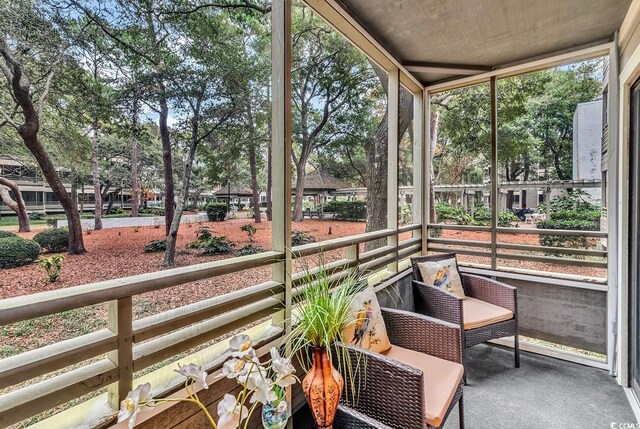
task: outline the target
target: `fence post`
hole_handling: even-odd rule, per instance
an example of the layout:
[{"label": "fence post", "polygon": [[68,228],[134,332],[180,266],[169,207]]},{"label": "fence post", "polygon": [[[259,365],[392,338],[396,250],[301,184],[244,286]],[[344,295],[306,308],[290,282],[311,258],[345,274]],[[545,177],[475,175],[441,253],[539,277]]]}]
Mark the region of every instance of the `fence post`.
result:
[{"label": "fence post", "polygon": [[345,259],[356,262],[356,266],[355,269],[358,269],[359,263],[359,244],[352,244],[345,248],[344,253],[344,255]]},{"label": "fence post", "polygon": [[133,378],[133,339],[132,335],[133,327],[132,296],[108,302],[108,329],[118,336],[118,342],[117,349],[108,353],[108,358],[118,366],[118,382],[111,384],[108,388],[108,400],[113,409],[117,410],[120,406],[120,402],[126,398],[128,392],[132,390]]}]

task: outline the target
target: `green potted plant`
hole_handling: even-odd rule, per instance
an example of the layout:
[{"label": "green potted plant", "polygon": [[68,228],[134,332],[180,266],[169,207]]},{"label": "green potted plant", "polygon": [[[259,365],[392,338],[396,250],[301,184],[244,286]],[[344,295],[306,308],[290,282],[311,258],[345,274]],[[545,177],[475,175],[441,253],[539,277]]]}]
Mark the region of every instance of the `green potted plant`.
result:
[{"label": "green potted plant", "polygon": [[[347,342],[342,333],[352,321],[351,308],[355,293],[360,291],[367,284],[361,280],[360,273],[354,271],[336,285],[332,280],[331,274],[323,263],[317,268],[312,270],[306,269],[303,281],[303,291],[294,301],[293,329],[289,338],[293,354],[297,354],[303,367],[307,372],[302,382],[302,388],[318,428],[330,428],[333,424],[338,405],[344,386],[344,380],[340,371],[351,373],[351,367],[345,349],[332,347],[337,342]],[[333,366],[334,358],[337,363],[338,369]],[[311,365],[307,366],[310,354]]]}]

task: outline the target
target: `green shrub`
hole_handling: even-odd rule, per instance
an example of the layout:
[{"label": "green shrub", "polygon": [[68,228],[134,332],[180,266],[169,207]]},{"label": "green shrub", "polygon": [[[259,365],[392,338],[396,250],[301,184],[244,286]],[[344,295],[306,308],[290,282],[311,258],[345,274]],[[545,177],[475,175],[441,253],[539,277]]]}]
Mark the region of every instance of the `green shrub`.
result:
[{"label": "green shrub", "polygon": [[461,225],[467,225],[474,224],[474,219],[468,214],[467,214],[462,206],[452,206],[448,204],[444,203],[437,203],[435,208],[436,212],[437,222],[442,223],[451,223]]},{"label": "green shrub", "polygon": [[[542,229],[574,230],[587,231],[599,231],[600,229],[599,220],[598,222],[583,220],[554,220],[549,220],[541,221],[537,223],[537,228]],[[548,235],[541,235],[539,239],[541,246],[575,248],[588,248],[588,241],[586,237],[576,236]]]},{"label": "green shrub", "polygon": [[206,240],[212,237],[212,235],[211,231],[209,227],[205,225],[201,226],[200,226],[196,234],[197,240],[202,241]]},{"label": "green shrub", "polygon": [[236,252],[236,256],[243,256],[255,254],[260,253],[266,251],[261,247],[250,244],[241,248]]},{"label": "green shrub", "polygon": [[36,260],[40,252],[40,246],[36,241],[32,240],[24,239],[20,237],[8,237],[0,239],[0,268],[12,268],[28,264]]},{"label": "green shrub", "polygon": [[247,233],[248,236],[251,241],[253,240],[253,236],[257,231],[257,229],[253,224],[249,223],[242,226],[241,229],[243,232]]},{"label": "green shrub", "polygon": [[353,201],[343,201],[331,200],[324,207],[324,212],[333,213],[336,219],[354,221],[361,221],[366,220],[367,210],[366,205],[366,201],[359,200]]},{"label": "green shrub", "polygon": [[503,211],[498,214],[498,227],[514,227],[514,222],[520,222],[520,220],[513,212],[509,211]]},{"label": "green shrub", "polygon": [[61,255],[54,255],[48,258],[40,258],[40,267],[46,272],[48,281],[51,282],[55,282],[59,277],[61,273],[62,269],[62,263],[65,258]]},{"label": "green shrub", "polygon": [[8,231],[4,231],[0,230],[0,239],[4,238],[8,238],[17,237],[17,235]]},{"label": "green shrub", "polygon": [[223,236],[213,236],[201,244],[200,248],[203,249],[202,255],[219,254],[223,254],[230,253],[235,245],[232,241]]},{"label": "green shrub", "polygon": [[291,230],[291,246],[297,246],[311,243],[316,242],[316,238],[309,233],[304,231],[295,230]]},{"label": "green shrub", "polygon": [[35,221],[36,220],[42,220],[46,218],[46,214],[43,212],[32,212],[28,214],[29,220]]},{"label": "green shrub", "polygon": [[55,253],[64,251],[68,248],[69,236],[69,232],[68,228],[56,228],[45,230],[35,235],[33,239],[43,248],[47,249],[47,251]]},{"label": "green shrub", "polygon": [[209,221],[224,221],[228,212],[228,208],[226,203],[211,203],[206,206],[206,211]]},{"label": "green shrub", "polygon": [[599,210],[564,210],[562,211],[551,212],[550,216],[550,220],[555,221],[564,221],[579,220],[584,221],[597,222],[599,227],[600,218],[601,214]]},{"label": "green shrub", "polygon": [[487,208],[481,206],[474,209],[474,213],[473,217],[474,221],[477,225],[481,225],[485,226],[490,225],[491,221],[491,210]]},{"label": "green shrub", "polygon": [[163,252],[167,250],[167,241],[164,239],[160,239],[158,240],[153,240],[148,243],[144,248],[144,252],[148,253],[159,252]]}]

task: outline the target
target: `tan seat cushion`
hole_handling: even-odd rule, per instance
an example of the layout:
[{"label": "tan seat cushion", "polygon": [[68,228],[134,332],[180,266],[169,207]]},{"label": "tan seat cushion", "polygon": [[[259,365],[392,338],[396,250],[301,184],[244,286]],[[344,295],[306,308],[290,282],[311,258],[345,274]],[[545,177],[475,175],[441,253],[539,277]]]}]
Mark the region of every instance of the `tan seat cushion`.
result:
[{"label": "tan seat cushion", "polygon": [[513,318],[513,312],[507,309],[470,297],[468,297],[462,301],[463,309],[463,313],[464,329],[467,330],[478,328],[499,322],[509,320]]},{"label": "tan seat cushion", "polygon": [[418,352],[393,345],[384,355],[389,358],[393,359],[420,370],[424,373],[424,385],[426,413],[426,423],[437,428],[441,425],[463,375],[464,367],[460,364],[445,360]]}]

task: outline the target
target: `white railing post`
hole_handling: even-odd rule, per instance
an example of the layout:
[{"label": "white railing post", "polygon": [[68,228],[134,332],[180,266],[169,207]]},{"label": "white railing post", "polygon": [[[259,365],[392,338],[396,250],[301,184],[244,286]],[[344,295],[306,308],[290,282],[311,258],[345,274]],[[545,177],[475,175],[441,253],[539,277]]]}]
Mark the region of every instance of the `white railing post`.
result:
[{"label": "white railing post", "polygon": [[398,159],[399,125],[398,127],[399,111],[400,79],[400,70],[395,66],[388,74],[388,155],[387,204],[387,228],[396,231],[396,233],[388,238],[387,244],[393,247],[396,255],[396,259],[386,267],[392,273],[398,273],[398,263],[397,259],[398,249],[398,236],[397,232],[398,227],[398,170],[399,166]]},{"label": "white railing post", "polygon": [[118,368],[118,381],[108,386],[108,397],[109,403],[115,411],[119,409],[121,401],[125,399],[129,391],[132,391],[133,377],[133,343],[132,328],[133,324],[132,297],[128,297],[108,302],[108,327],[118,338],[117,349],[108,353],[108,357]]},{"label": "white railing post", "polygon": [[278,313],[273,317],[274,324],[280,324],[287,335],[290,331],[291,327],[292,288],[291,281],[292,270],[291,243],[291,152],[292,148],[291,93],[292,78],[291,73],[291,0],[279,0],[273,2],[272,19],[272,158],[272,250],[285,254],[283,260],[273,265],[272,272],[272,279],[282,284],[284,288],[284,311]]}]

